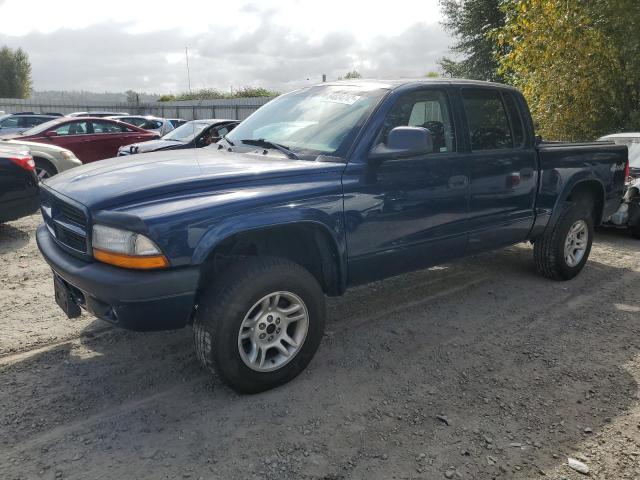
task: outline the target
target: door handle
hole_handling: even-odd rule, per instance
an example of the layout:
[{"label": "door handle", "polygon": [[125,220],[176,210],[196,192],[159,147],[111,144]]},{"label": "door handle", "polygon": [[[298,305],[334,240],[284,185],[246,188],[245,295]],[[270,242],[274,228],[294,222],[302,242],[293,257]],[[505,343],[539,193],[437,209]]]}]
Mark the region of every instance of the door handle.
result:
[{"label": "door handle", "polygon": [[466,188],[469,183],[469,180],[467,176],[463,175],[456,175],[458,176],[454,176],[450,177],[448,182],[449,188],[456,189]]}]

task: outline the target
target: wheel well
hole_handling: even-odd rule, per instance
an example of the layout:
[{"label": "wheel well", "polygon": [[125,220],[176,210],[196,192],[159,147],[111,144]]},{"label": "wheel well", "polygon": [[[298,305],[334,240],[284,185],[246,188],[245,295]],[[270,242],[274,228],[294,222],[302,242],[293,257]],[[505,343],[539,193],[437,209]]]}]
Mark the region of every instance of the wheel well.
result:
[{"label": "wheel well", "polygon": [[329,234],[322,227],[311,224],[296,224],[271,227],[243,232],[232,236],[222,241],[207,257],[203,265],[203,273],[201,277],[201,283],[208,282],[232,263],[234,258],[259,255],[285,258],[294,262],[307,269],[318,281],[325,294],[330,295],[337,295],[341,294],[340,279],[339,256],[334,243]]},{"label": "wheel well", "polygon": [[590,202],[593,206],[594,223],[597,225],[601,223],[602,219],[604,204],[604,190],[602,186],[599,182],[593,180],[581,182],[575,185],[566,200],[578,203],[581,202]]},{"label": "wheel well", "polygon": [[39,162],[44,164],[48,166],[52,169],[53,172],[58,173],[59,173],[57,169],[53,163],[47,159],[43,157],[38,156],[34,156],[33,158],[35,162]]}]

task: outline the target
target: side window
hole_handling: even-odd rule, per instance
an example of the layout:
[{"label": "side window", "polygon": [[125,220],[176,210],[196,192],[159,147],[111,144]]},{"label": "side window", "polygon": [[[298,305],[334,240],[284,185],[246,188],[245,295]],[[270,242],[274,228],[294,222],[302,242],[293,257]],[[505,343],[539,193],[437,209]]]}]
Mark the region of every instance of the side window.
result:
[{"label": "side window", "polygon": [[430,89],[406,94],[398,99],[385,119],[384,124],[375,144],[386,143],[389,132],[394,128],[400,126],[416,126],[426,128],[431,134],[434,146],[434,152],[445,153],[455,151],[456,146],[454,128],[446,93],[440,90]]},{"label": "side window", "polygon": [[88,131],[88,123],[85,121],[79,121],[75,122],[70,122],[63,125],[54,130],[57,134],[61,136],[68,135],[75,135],[86,134]]},{"label": "side window", "polygon": [[5,119],[0,122],[0,126],[7,128],[14,128],[18,127],[18,118],[20,117],[16,117],[12,116]]},{"label": "side window", "polygon": [[99,134],[120,133],[124,130],[122,128],[119,124],[103,121],[93,121],[93,134]]},{"label": "side window", "polygon": [[503,93],[504,98],[512,129],[513,133],[514,145],[516,147],[522,147],[525,142],[525,137],[523,123],[521,114],[514,96],[510,93]]},{"label": "side window", "polygon": [[29,127],[33,127],[50,120],[49,118],[43,117],[25,117],[25,126]]},{"label": "side window", "polygon": [[230,130],[229,130],[228,126],[224,126],[217,129],[216,130],[214,136],[220,138],[228,133],[229,133]]},{"label": "side window", "polygon": [[134,117],[130,118],[125,118],[120,120],[124,122],[135,126],[144,128],[145,127],[141,127],[146,123],[146,119],[137,117],[138,118]]},{"label": "side window", "polygon": [[471,147],[473,151],[513,148],[513,140],[506,112],[501,99],[500,94],[497,90],[487,89],[463,89],[462,94],[471,140]]},{"label": "side window", "polygon": [[144,123],[141,125],[137,125],[141,128],[148,130],[160,129],[162,126],[162,122],[155,120],[147,120],[145,119]]}]

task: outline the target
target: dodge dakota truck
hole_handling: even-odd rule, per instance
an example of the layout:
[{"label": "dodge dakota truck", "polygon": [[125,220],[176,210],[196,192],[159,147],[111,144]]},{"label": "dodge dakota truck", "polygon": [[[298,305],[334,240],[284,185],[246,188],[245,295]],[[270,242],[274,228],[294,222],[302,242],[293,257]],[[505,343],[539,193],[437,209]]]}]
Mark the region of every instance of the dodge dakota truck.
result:
[{"label": "dodge dakota truck", "polygon": [[100,161],[65,172],[46,181],[41,189],[41,210],[45,222],[37,231],[37,244],[54,273],[55,300],[70,318],[80,315],[81,307],[102,320],[133,330],[174,329],[192,325],[197,358],[235,390],[252,394],[290,381],[308,365],[322,340],[325,320],[325,296],[342,295],[348,287],[419,269],[460,257],[527,241],[532,242],[535,267],[542,275],[559,281],[576,277],[588,260],[595,227],[615,212],[620,205],[628,164],[626,147],[607,143],[544,143],[536,136],[526,102],[516,89],[501,84],[443,79],[411,81],[349,81],[316,85],[282,95],[260,108],[217,143],[206,148],[143,154]]}]

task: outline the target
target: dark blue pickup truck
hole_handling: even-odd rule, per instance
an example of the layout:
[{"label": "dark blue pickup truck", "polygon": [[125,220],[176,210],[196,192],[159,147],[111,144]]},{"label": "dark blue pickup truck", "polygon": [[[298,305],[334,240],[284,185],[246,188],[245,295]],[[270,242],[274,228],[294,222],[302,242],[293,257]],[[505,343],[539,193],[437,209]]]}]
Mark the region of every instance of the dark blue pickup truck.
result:
[{"label": "dark blue pickup truck", "polygon": [[609,143],[545,143],[536,138],[525,100],[517,90],[506,86],[473,81],[423,80],[382,82],[358,81],[311,86],[279,97],[259,109],[216,144],[206,148],[139,155],[96,162],[55,176],[42,186],[43,225],[37,231],[38,246],[54,272],[56,301],[70,317],[78,316],[82,308],[111,323],[135,330],[170,329],[193,325],[197,358],[239,392],[257,392],[282,384],[299,374],[312,358],[322,339],[325,319],[324,295],[340,295],[350,286],[422,268],[458,257],[527,241],[534,243],[534,262],[541,275],[564,281],[578,274],[589,257],[594,228],[619,208],[624,186],[628,149]]}]

